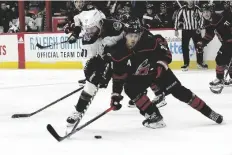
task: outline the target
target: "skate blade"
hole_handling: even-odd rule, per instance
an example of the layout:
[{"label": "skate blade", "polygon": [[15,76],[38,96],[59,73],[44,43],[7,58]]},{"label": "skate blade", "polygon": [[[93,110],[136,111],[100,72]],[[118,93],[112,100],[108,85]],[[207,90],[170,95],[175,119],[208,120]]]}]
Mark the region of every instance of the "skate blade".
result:
[{"label": "skate blade", "polygon": [[186,68],[181,70],[184,71],[184,72],[189,70],[187,69],[189,68]]},{"label": "skate blade", "polygon": [[129,108],[135,108],[137,106],[133,105],[128,105]]},{"label": "skate blade", "polygon": [[145,123],[144,125],[145,127],[153,129],[163,128],[167,126],[166,125],[162,119],[161,121],[160,121],[156,123],[151,123],[153,124],[149,123],[151,124]]},{"label": "skate blade", "polygon": [[164,102],[156,104],[156,107],[159,108],[163,107],[167,105],[167,102]]},{"label": "skate blade", "polygon": [[197,65],[197,68],[201,70],[207,70],[209,68],[207,67],[203,67],[199,65]]}]

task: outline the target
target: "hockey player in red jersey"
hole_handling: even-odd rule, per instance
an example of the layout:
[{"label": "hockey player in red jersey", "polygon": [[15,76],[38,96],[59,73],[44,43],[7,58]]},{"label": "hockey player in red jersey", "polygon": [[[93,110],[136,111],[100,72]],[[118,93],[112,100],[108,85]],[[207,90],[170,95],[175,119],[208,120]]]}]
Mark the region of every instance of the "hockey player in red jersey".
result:
[{"label": "hockey player in red jersey", "polygon": [[172,94],[176,98],[183,102],[187,103],[187,104],[215,122],[220,123],[223,121],[223,117],[219,114],[215,112],[201,99],[199,97],[183,86],[167,65],[173,60],[165,39],[160,35],[153,35],[142,28],[138,19],[136,18],[131,18],[128,23],[125,24],[125,37],[115,45],[106,49],[106,52],[109,52],[111,56],[113,69],[113,90],[111,98],[111,105],[114,106],[114,110],[119,110],[121,106],[120,102],[123,98],[121,94],[123,89],[128,96],[136,105],[140,112],[145,118],[143,125],[149,128],[161,128],[165,126],[162,115],[159,110],[150,100],[146,93],[146,89],[155,85],[159,87],[159,93]]},{"label": "hockey player in red jersey", "polygon": [[[224,83],[224,72],[226,68],[226,64],[227,66],[231,60],[232,54],[232,50],[231,52],[232,46],[232,12],[231,10],[232,4],[230,1],[229,3],[230,7],[230,11],[225,11],[220,14],[216,14],[214,11],[214,5],[212,4],[207,4],[209,3],[204,4],[202,8],[203,12],[204,22],[204,26],[206,31],[205,35],[202,39],[202,41],[198,42],[198,48],[202,48],[204,47],[214,38],[215,34],[216,34],[218,38],[221,42],[222,44],[217,54],[216,59],[216,79],[210,83],[211,88],[216,90],[216,89]],[[230,78],[232,78],[232,69],[230,66],[229,71]],[[227,82],[225,82],[225,84],[232,84],[232,79],[231,79]]]}]

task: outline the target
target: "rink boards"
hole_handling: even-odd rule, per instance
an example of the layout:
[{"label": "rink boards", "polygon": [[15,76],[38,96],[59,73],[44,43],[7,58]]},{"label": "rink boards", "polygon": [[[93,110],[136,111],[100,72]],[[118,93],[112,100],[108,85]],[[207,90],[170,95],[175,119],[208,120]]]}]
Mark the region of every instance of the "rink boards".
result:
[{"label": "rink boards", "polygon": [[[80,40],[73,44],[66,43],[57,45],[44,49],[40,49],[36,46],[36,42],[44,46],[64,41],[68,38],[68,35],[61,33],[19,33],[17,34],[4,34],[0,35],[0,68],[25,69],[79,69],[83,68],[83,63],[88,57],[88,51],[82,48],[82,44]],[[179,37],[174,37],[174,30],[166,29],[156,29],[150,31],[154,34],[160,34],[165,37],[167,41],[173,57],[173,61],[169,66],[174,69],[179,69],[183,62],[181,43],[181,29],[179,32]],[[210,68],[215,68],[215,61],[216,54],[221,44],[216,36],[210,43],[204,50],[204,59],[208,64]],[[193,44],[192,39],[189,46],[190,52],[190,68],[196,68],[196,51]]]}]

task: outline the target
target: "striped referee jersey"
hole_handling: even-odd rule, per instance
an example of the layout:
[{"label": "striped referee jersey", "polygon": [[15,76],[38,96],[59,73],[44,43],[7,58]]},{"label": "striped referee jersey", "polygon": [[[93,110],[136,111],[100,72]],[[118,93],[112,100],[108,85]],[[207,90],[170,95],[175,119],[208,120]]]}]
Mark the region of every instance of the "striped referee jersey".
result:
[{"label": "striped referee jersey", "polygon": [[182,23],[183,25],[183,30],[193,30],[202,29],[203,25],[203,19],[202,14],[200,8],[196,5],[192,8],[187,8],[189,7],[185,5],[181,8],[180,8],[176,16],[175,23],[175,30],[178,30]]}]

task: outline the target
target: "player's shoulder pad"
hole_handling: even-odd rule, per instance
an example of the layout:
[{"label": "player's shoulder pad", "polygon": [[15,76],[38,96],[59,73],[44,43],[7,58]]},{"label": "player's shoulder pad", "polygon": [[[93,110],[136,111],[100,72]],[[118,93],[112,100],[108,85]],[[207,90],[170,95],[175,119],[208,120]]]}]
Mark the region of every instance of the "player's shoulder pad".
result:
[{"label": "player's shoulder pad", "polygon": [[162,43],[166,43],[166,41],[164,37],[162,35],[158,34],[157,35],[153,35],[154,42],[157,43],[155,42]]},{"label": "player's shoulder pad", "polygon": [[224,16],[222,13],[215,13],[213,16],[212,25],[216,25],[222,21],[224,19],[222,18],[227,18],[225,17]]},{"label": "player's shoulder pad", "polygon": [[154,51],[158,48],[159,49],[161,45],[167,45],[167,43],[164,38],[160,35],[159,34],[155,35],[150,35],[149,33],[149,35],[142,38],[143,42],[142,40],[141,46],[142,44],[140,51],[139,49],[140,53],[142,51],[152,51],[150,50]]},{"label": "player's shoulder pad", "polygon": [[158,34],[159,35],[154,35],[154,43],[156,48],[158,47],[162,47],[160,48],[165,49],[164,47],[168,47],[168,44],[166,40],[163,36]]}]

